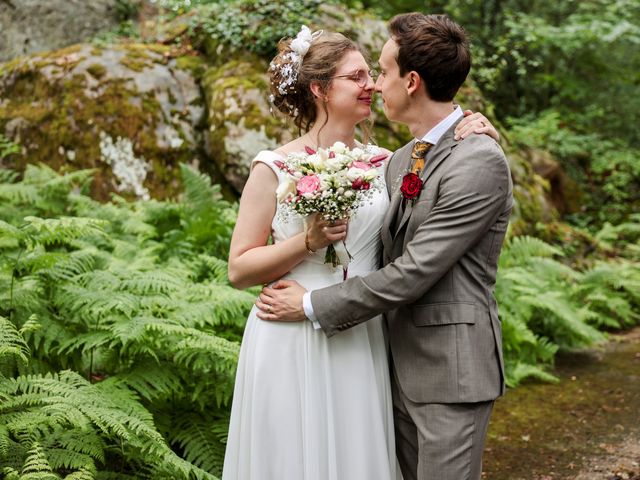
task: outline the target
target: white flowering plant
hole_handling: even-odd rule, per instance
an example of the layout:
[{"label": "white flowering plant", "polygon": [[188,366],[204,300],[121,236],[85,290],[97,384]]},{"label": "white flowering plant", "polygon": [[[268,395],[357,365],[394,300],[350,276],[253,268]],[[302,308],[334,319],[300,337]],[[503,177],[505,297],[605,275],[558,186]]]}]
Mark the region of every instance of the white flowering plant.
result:
[{"label": "white flowering plant", "polygon": [[[305,147],[305,151],[290,153],[285,160],[275,162],[276,166],[286,174],[286,180],[280,183],[276,193],[278,201],[284,205],[284,215],[294,213],[305,217],[314,213],[320,213],[327,221],[335,221],[349,216],[375,192],[383,187],[383,181],[379,168],[388,155],[379,153],[378,149],[367,147],[350,149],[340,141],[325,149]],[[344,242],[338,242],[342,244],[329,245],[325,257],[325,263],[331,263],[334,267],[339,264],[346,268],[351,257],[344,247]]]}]

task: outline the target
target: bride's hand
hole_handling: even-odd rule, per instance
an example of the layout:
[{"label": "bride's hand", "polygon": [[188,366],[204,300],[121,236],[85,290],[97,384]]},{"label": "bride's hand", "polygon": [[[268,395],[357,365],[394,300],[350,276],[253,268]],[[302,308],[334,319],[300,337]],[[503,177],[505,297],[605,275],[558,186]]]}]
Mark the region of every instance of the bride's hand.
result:
[{"label": "bride's hand", "polygon": [[312,251],[316,251],[337,241],[342,240],[346,237],[348,221],[346,219],[338,220],[334,222],[330,222],[326,220],[319,214],[315,214],[310,216],[308,223],[307,232],[308,246]]},{"label": "bride's hand", "polygon": [[463,139],[472,133],[479,134],[487,134],[499,143],[500,135],[490,121],[480,112],[473,112],[469,110],[464,110],[464,117],[455,128],[454,135],[455,140]]}]

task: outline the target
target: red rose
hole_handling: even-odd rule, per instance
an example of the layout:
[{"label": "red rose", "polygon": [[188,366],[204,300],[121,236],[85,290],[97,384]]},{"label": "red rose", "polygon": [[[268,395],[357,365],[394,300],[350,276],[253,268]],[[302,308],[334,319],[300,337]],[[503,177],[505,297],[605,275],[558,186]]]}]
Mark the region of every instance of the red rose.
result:
[{"label": "red rose", "polygon": [[417,174],[413,173],[409,173],[403,177],[402,185],[400,190],[404,198],[408,200],[414,200],[419,194],[423,186],[423,181]]},{"label": "red rose", "polygon": [[360,178],[358,178],[352,182],[352,189],[357,190],[369,190],[370,188],[370,183],[365,181]]}]

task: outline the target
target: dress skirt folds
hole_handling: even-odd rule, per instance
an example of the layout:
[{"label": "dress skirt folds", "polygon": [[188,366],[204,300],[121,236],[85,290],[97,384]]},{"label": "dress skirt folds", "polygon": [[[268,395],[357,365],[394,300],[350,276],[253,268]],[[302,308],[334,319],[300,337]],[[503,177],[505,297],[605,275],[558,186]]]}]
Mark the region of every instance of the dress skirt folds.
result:
[{"label": "dress skirt folds", "polygon": [[[386,343],[382,316],[329,338],[309,321],[289,323],[268,322],[257,319],[255,306],[248,318],[242,343],[236,379],[223,475],[223,480],[395,480],[400,477],[396,467],[391,396]],[[350,222],[346,245],[353,258],[349,267],[349,276],[365,275],[377,268],[380,254],[379,232],[388,204],[387,191],[380,191],[356,211]],[[296,280],[307,289],[317,289],[342,281],[342,270],[323,263],[326,250],[322,249],[295,267],[285,278]],[[301,219],[283,219],[277,214],[272,221],[273,242],[280,242],[304,230]],[[264,150],[253,161],[268,164],[282,182],[284,176],[273,163],[280,156]]]}]

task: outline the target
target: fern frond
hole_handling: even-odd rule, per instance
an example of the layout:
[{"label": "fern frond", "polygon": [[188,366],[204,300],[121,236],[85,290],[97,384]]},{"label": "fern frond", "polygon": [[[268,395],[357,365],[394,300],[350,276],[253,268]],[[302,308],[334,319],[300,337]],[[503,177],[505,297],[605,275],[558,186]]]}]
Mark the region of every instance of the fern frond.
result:
[{"label": "fern frond", "polygon": [[24,232],[18,228],[4,221],[0,220],[0,249],[14,249],[18,247],[25,236]]},{"label": "fern frond", "polygon": [[84,455],[85,457],[89,457],[101,463],[105,463],[105,453],[106,445],[104,440],[98,436],[90,429],[81,430],[76,429],[57,432],[53,440],[59,446],[68,451]]},{"label": "fern frond", "polygon": [[130,388],[135,391],[142,397],[150,401],[171,396],[180,396],[183,392],[182,378],[169,366],[150,361],[141,361],[129,371],[118,375],[117,379],[123,382]]},{"label": "fern frond", "polygon": [[16,183],[12,184],[8,183],[0,183],[0,200],[13,204],[35,204],[41,201],[42,198],[41,191],[36,185],[30,185],[22,183]]},{"label": "fern frond", "polygon": [[198,414],[193,413],[177,417],[177,421],[169,440],[179,445],[183,452],[186,460],[209,472],[220,475],[219,467],[224,460],[225,446],[219,430],[223,430],[225,439],[228,428],[228,421],[217,420]]},{"label": "fern frond", "polygon": [[91,456],[61,448],[47,448],[47,458],[52,469],[57,470],[63,469],[68,470],[79,470],[83,471],[83,475],[95,473],[95,464]]},{"label": "fern frond", "polygon": [[95,467],[91,468],[92,467],[81,467],[78,471],[70,474],[65,477],[64,476],[65,480],[96,480],[96,474]]},{"label": "fern frond", "polygon": [[222,201],[222,197],[219,185],[212,185],[210,177],[198,171],[185,163],[180,165],[181,176],[184,188],[184,199],[189,206],[190,210],[195,211],[205,211],[210,208],[212,201]]},{"label": "fern frond", "polygon": [[202,254],[197,256],[196,271],[197,278],[201,281],[210,279],[216,283],[223,284],[228,284],[228,278],[227,274],[228,268],[228,263],[221,259],[206,254]]},{"label": "fern frond", "polygon": [[60,479],[61,477],[55,474],[52,470],[46,455],[39,442],[33,442],[32,447],[29,449],[25,463],[21,473],[21,480],[47,480]]},{"label": "fern frond", "polygon": [[[25,363],[28,363],[30,356],[30,350],[25,341],[21,333],[9,320],[4,317],[0,316],[0,359],[11,356],[16,358]],[[0,370],[0,379],[2,373]]]},{"label": "fern frond", "polygon": [[558,378],[550,373],[544,370],[544,368],[538,365],[527,364],[522,362],[518,362],[513,365],[509,364],[505,365],[505,369],[508,374],[507,375],[506,383],[508,387],[513,388],[519,385],[525,378],[535,378],[545,382],[556,383],[560,382]]},{"label": "fern frond", "polygon": [[11,183],[15,183],[19,176],[18,172],[16,171],[11,170],[7,169],[0,169],[0,184]]},{"label": "fern frond", "polygon": [[153,270],[155,271],[135,272],[131,272],[129,278],[123,279],[120,285],[121,289],[137,294],[163,293],[165,294],[185,288],[185,283],[170,273],[162,270]]},{"label": "fern frond", "polygon": [[524,236],[509,237],[501,251],[500,260],[500,267],[505,268],[516,265],[521,266],[526,265],[536,258],[550,258],[554,256],[563,256],[564,254],[560,249],[549,244],[538,238],[524,235]]},{"label": "fern frond", "polygon": [[44,219],[37,217],[29,216],[24,219],[27,223],[26,227],[26,231],[30,233],[29,239],[29,243],[33,246],[40,244],[47,246],[57,244],[69,244],[75,239],[87,236],[105,236],[104,228],[108,223],[91,218],[73,217],[64,217],[53,219]]}]

